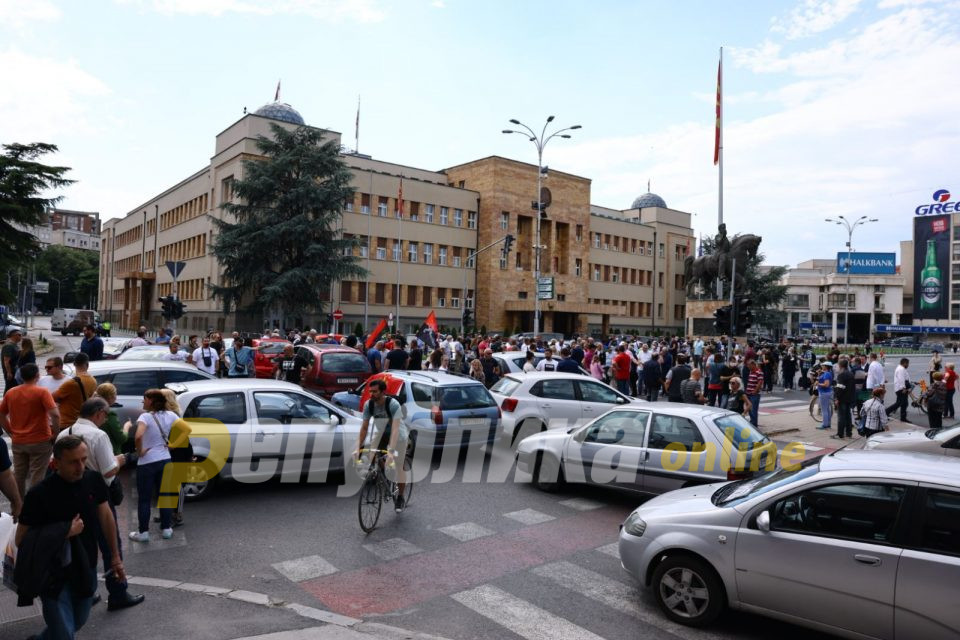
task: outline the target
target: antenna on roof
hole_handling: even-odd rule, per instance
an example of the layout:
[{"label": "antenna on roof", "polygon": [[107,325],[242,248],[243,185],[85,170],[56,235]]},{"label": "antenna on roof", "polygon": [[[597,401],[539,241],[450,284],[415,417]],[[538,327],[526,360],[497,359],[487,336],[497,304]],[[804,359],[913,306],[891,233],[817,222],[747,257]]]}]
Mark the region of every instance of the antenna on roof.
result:
[{"label": "antenna on roof", "polygon": [[648,179],[648,193],[652,192],[651,191],[651,182],[649,178]]}]

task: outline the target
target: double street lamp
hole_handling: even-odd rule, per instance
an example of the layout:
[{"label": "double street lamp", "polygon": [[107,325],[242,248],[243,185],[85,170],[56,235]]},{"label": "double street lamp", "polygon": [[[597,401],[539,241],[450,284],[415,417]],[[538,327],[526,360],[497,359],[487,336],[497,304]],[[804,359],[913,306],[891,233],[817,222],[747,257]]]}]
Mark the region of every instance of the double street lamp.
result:
[{"label": "double street lamp", "polygon": [[855,229],[859,226],[872,222],[877,222],[878,218],[870,218],[865,215],[851,222],[844,215],[840,215],[835,218],[825,218],[826,222],[834,223],[845,227],[848,233],[848,240],[846,244],[847,254],[845,262],[846,278],[846,283],[844,323],[844,343],[849,345],[849,309],[851,280],[852,252],[852,236]]},{"label": "double street lamp", "polygon": [[555,137],[568,139],[572,136],[565,132],[580,129],[582,125],[575,125],[557,130],[547,135],[548,127],[556,117],[552,115],[547,118],[539,136],[528,126],[516,119],[508,120],[512,124],[524,130],[503,129],[503,134],[519,134],[527,137],[537,147],[538,162],[536,199],[533,206],[537,211],[535,233],[535,241],[534,290],[535,294],[534,319],[534,334],[540,333],[540,321],[541,313],[540,306],[539,287],[541,271],[541,252],[543,248],[540,237],[541,231],[541,219],[546,215],[545,211],[546,207],[542,193],[542,181],[545,177],[546,169],[543,165],[543,151],[549,141]]}]

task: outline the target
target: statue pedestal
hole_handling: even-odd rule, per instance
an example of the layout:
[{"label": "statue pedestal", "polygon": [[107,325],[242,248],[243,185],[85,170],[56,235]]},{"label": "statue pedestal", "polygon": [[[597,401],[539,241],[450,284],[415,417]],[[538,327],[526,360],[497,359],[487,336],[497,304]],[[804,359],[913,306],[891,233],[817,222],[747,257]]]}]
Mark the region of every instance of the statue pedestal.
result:
[{"label": "statue pedestal", "polygon": [[719,308],[731,304],[726,300],[688,300],[685,305],[686,335],[695,338],[699,336],[718,336],[717,332],[714,326],[714,311]]}]

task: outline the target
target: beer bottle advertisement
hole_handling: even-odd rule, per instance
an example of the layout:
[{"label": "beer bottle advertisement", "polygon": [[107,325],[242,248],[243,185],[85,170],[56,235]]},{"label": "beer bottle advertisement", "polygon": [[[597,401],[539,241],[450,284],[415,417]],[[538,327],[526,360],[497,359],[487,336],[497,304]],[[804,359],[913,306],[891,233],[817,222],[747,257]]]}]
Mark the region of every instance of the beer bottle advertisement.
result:
[{"label": "beer bottle advertisement", "polygon": [[950,269],[950,256],[951,216],[916,217],[914,223],[914,273],[913,277],[914,291],[913,318],[918,319],[949,319]]}]

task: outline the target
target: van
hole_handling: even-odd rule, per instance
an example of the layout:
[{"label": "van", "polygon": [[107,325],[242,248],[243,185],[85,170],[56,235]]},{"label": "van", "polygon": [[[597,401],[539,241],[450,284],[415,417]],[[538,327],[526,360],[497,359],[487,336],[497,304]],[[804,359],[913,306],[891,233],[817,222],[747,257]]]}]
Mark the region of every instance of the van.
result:
[{"label": "van", "polygon": [[51,317],[51,331],[58,331],[64,336],[71,334],[75,336],[79,336],[87,324],[92,324],[99,327],[100,321],[100,316],[96,311],[81,309],[56,308]]},{"label": "van", "polygon": [[5,340],[9,332],[16,329],[23,333],[23,329],[22,322],[8,312],[8,308],[4,305],[0,305],[0,340]]}]

